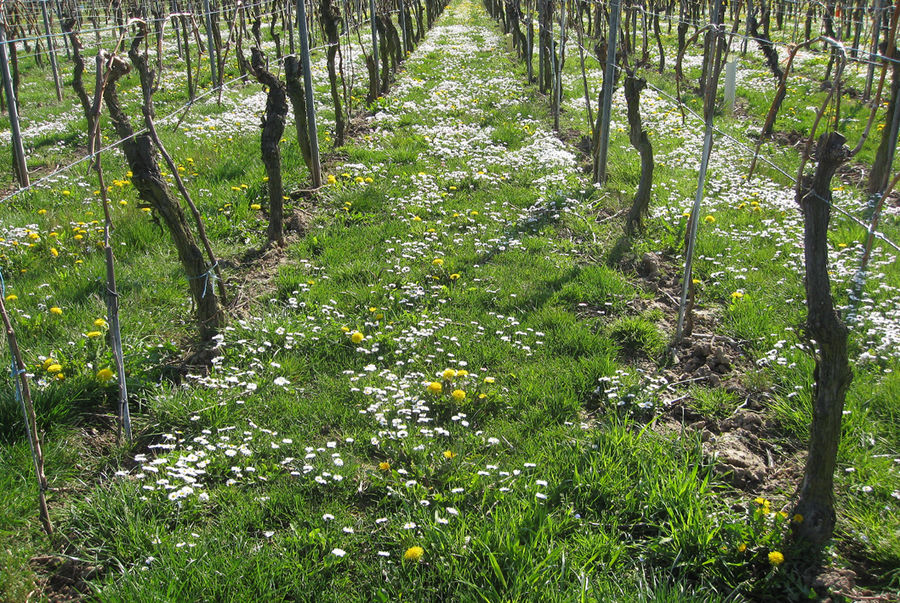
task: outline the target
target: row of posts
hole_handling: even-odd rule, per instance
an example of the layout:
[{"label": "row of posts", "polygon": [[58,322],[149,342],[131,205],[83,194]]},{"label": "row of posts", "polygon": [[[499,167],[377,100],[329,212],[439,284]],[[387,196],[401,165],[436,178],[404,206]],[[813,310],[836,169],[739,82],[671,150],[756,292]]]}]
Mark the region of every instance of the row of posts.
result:
[{"label": "row of posts", "polygon": [[[30,183],[22,135],[15,91],[9,65],[6,17],[0,11],[0,73],[8,106],[11,129],[11,139],[17,180],[21,188],[29,187]],[[303,72],[309,132],[313,166],[311,178],[315,187],[321,186],[321,168],[311,70],[308,26],[304,0],[298,0],[296,6],[298,32],[300,39],[300,55]],[[40,0],[46,42],[54,79],[57,99],[61,101],[63,97],[61,82],[49,16],[46,5],[49,0]],[[217,63],[215,59],[212,21],[214,17],[210,5],[210,0],[203,0],[203,4],[207,39],[207,48],[213,85],[218,82]],[[372,46],[375,59],[376,79],[379,71],[378,52],[378,35],[375,14],[375,0],[369,0]],[[403,36],[404,53],[408,47],[408,35],[403,7],[403,0],[399,0],[401,9],[400,19]]]}]

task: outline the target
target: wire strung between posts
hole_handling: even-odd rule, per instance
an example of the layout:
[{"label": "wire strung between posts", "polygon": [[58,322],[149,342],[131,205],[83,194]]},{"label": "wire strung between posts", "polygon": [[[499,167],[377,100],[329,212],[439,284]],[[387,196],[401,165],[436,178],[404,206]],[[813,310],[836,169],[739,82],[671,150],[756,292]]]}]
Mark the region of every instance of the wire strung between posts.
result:
[{"label": "wire strung between posts", "polygon": [[[900,251],[900,246],[880,231],[873,230],[871,225],[861,220],[848,211],[837,205],[832,201],[827,201],[821,198],[834,209],[871,233],[876,238],[884,242],[895,250]],[[797,182],[796,177],[790,174],[767,157],[759,156],[761,160],[788,179],[792,185],[796,186]],[[747,150],[752,150],[751,146],[713,125],[715,132]],[[647,81],[647,86],[671,101],[677,103],[677,99]],[[702,122],[703,117],[683,102],[678,106]],[[587,55],[599,63],[599,59],[591,54]]]},{"label": "wire strung between posts", "polygon": [[[93,156],[89,155],[79,158],[71,163],[59,168],[40,179],[33,182],[28,186],[19,189],[0,199],[0,204],[4,203],[23,193],[27,192],[82,163],[91,159]],[[217,92],[219,88],[223,88],[241,80],[245,80],[251,76],[247,74],[227,81],[220,86],[211,88],[181,106],[160,119],[158,123],[163,123],[180,113],[189,109],[198,101]],[[97,154],[117,147],[126,141],[147,132],[146,128],[142,128],[134,133],[131,137],[126,137],[111,143],[97,150]],[[353,28],[347,30],[343,35],[349,36],[351,31],[355,31],[372,20],[368,19],[359,23]],[[329,48],[333,44],[323,44],[310,49],[311,53]],[[389,14],[398,14],[399,10],[389,11]]]},{"label": "wire strung between posts", "polygon": [[[900,63],[900,60],[877,53],[873,53],[870,48],[847,48],[848,52],[856,51],[858,55],[866,55],[869,59],[857,57],[848,59],[849,62],[870,65],[880,65],[883,60],[892,63]],[[655,12],[639,7],[633,7],[629,9],[649,17],[663,17],[667,23],[685,24],[698,29],[705,26],[697,22],[686,20],[679,17],[670,16],[665,13]],[[726,36],[740,40],[759,42],[760,38],[737,32],[727,31]],[[777,46],[787,48],[799,42],[784,42],[776,40],[765,40]],[[829,54],[811,48],[809,52],[816,55],[825,55]],[[594,5],[598,2],[589,2]]]},{"label": "wire strung between posts", "polygon": [[[17,190],[3,198],[0,198],[0,205],[22,193],[27,192],[39,185],[64,172],[86,161],[92,159],[93,155],[87,155],[69,164],[58,169],[28,186]],[[217,88],[212,88],[197,96],[194,100],[184,104],[159,120],[160,123],[172,118],[180,112],[188,109],[199,100],[217,92]],[[146,128],[142,128],[130,136],[123,138],[97,150],[96,153],[100,153],[114,148],[128,140],[134,138],[147,132]],[[239,76],[223,83],[222,87],[227,86],[243,79],[247,79],[249,75]]]}]

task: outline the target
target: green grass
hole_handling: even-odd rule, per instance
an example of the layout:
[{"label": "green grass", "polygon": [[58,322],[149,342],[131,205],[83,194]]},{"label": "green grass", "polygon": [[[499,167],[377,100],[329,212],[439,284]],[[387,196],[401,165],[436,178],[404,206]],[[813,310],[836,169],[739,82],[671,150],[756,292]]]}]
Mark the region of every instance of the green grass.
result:
[{"label": "green grass", "polygon": [[[608,186],[595,190],[569,168],[531,161],[505,165],[504,159],[528,150],[550,123],[545,99],[524,83],[524,68],[494,45],[493,26],[478,5],[465,1],[453,3],[438,25],[466,25],[466,36],[443,29],[410,58],[394,92],[377,101],[387,119],[328,158],[335,181],[313,199],[309,224],[260,276],[235,271],[230,263],[263,243],[266,218],[250,205],[266,202],[257,132],[193,139],[182,130],[164,134],[224,263],[231,295],[242,293],[210,374],[178,375],[173,365],[193,338],[187,287],[166,234],[140,209],[123,164],[106,159],[113,194],[117,267],[129,387],[138,439],[132,447],[113,444],[115,389],[94,376],[112,361],[105,337],[87,337],[104,311],[93,177],[78,172],[3,209],[4,228],[27,226],[39,239],[11,232],[1,258],[13,320],[33,378],[51,485],[50,508],[60,537],[47,540],[38,529],[31,461],[8,376],[0,400],[0,566],[0,599],[20,600],[35,588],[30,556],[63,551],[101,568],[90,589],[100,601],[237,600],[418,600],[700,601],[799,598],[809,594],[780,515],[763,513],[754,492],[736,490],[723,481],[699,439],[663,401],[675,398],[709,420],[731,416],[750,394],[779,429],[767,436],[779,463],[799,463],[785,451],[801,450],[810,426],[813,358],[802,345],[803,285],[794,243],[798,218],[773,202],[766,189],[713,200],[696,249],[697,308],[714,316],[716,333],[738,341],[752,367],[733,375],[742,391],[685,383],[658,391],[658,378],[680,379],[664,361],[673,316],[643,305],[663,299],[631,272],[629,260],[651,250],[664,259],[663,272],[678,274],[685,220],[680,203],[694,195],[696,171],[672,161],[658,163],[652,208],[666,208],[639,238],[623,240],[621,218],[604,219],[627,206],[640,172],[624,131],[614,131]],[[896,500],[900,363],[854,329],[854,382],[848,395],[836,487],[839,518],[833,565],[865,568],[872,586],[885,591],[899,584]],[[850,250],[864,233],[837,218],[831,228],[840,303],[845,303]],[[305,188],[307,175],[289,127],[283,150],[286,190]],[[889,303],[898,270],[885,257],[865,292],[876,306]],[[651,134],[659,158],[679,152],[687,132],[672,128]],[[788,509],[794,483],[762,484],[774,510]],[[563,126],[586,133],[582,108],[563,113]],[[61,363],[63,380],[42,368],[47,356]],[[789,561],[774,569],[766,556],[783,550]],[[413,545],[425,549],[421,562],[403,559]],[[565,96],[580,99],[580,79],[573,77]],[[197,106],[195,116],[217,116],[213,103]],[[253,87],[226,91],[227,98],[244,100]],[[724,118],[716,124],[733,133],[745,126]],[[580,75],[571,57],[565,74]]]}]

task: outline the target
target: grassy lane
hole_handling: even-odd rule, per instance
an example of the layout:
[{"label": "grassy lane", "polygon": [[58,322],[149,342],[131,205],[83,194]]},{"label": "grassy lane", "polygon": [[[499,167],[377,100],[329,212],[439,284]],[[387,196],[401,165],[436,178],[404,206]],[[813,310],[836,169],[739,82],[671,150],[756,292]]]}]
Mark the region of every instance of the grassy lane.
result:
[{"label": "grassy lane", "polygon": [[[729,518],[709,494],[698,441],[640,433],[611,413],[598,430],[585,407],[601,379],[616,380],[621,346],[633,332],[602,316],[580,320],[580,304],[617,311],[641,294],[617,271],[578,261],[577,244],[563,233],[560,216],[590,204],[594,194],[574,173],[574,157],[548,132],[543,103],[530,100],[503,51],[503,43],[475,5],[457,2],[408,63],[407,72],[384,101],[365,140],[346,149],[347,160],[329,171],[336,179],[322,213],[276,277],[276,290],[225,335],[223,358],[210,378],[197,378],[191,387],[160,391],[147,408],[167,430],[131,470],[76,503],[62,528],[112,570],[99,582],[101,599],[248,599],[254,597],[394,599],[573,598],[584,592],[593,597],[677,590],[681,580],[701,580],[690,589],[707,600],[723,576],[736,580],[718,547],[726,541],[733,552],[745,528],[743,517]],[[648,353],[662,336],[649,324],[637,323],[649,334]]]}]

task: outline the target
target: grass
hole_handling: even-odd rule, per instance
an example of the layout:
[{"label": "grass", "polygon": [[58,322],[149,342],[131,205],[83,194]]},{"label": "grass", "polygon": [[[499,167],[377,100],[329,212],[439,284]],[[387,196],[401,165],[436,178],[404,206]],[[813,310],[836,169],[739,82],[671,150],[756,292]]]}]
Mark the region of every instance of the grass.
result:
[{"label": "grass", "polygon": [[[750,394],[779,430],[769,435],[779,463],[791,464],[808,431],[813,361],[802,336],[803,305],[798,220],[784,184],[728,185],[738,153],[713,166],[708,210],[697,248],[698,310],[713,312],[717,333],[739,342],[753,368],[734,376],[743,393],[678,381],[662,360],[672,317],[644,305],[658,297],[628,268],[629,260],[654,251],[675,274],[682,254],[683,209],[697,182],[688,161],[692,128],[672,127],[673,106],[655,98],[646,107],[658,160],[652,212],[645,235],[622,242],[620,221],[597,219],[623,208],[637,182],[636,159],[623,131],[614,131],[608,187],[590,187],[550,132],[546,101],[524,83],[524,66],[510,62],[505,41],[476,4],[456,1],[408,63],[369,130],[335,154],[327,172],[337,179],[316,197],[311,220],[264,279],[241,282],[241,273],[227,269],[230,291],[242,290],[250,301],[231,320],[212,371],[173,379],[180,349],[193,340],[187,289],[166,236],[138,206],[124,166],[107,159],[113,194],[127,370],[138,439],[132,448],[111,443],[115,390],[94,376],[112,361],[105,339],[86,336],[104,314],[92,176],[72,173],[4,208],[4,272],[17,332],[34,376],[36,402],[45,434],[51,510],[67,551],[99,568],[90,595],[100,601],[222,599],[413,600],[716,600],[801,598],[810,592],[785,533],[793,483],[760,483],[760,492],[735,490],[717,471],[698,434],[679,424],[680,410],[665,403],[676,398],[711,421],[732,415]],[[897,281],[896,258],[880,249],[853,337],[855,379],[848,398],[837,480],[838,535],[830,549],[836,566],[854,567],[879,590],[896,589],[898,557],[896,508],[898,361],[878,310],[888,312]],[[230,261],[262,243],[266,216],[249,207],[265,198],[256,126],[223,131],[214,102],[166,139],[205,218],[218,256]],[[62,548],[38,532],[31,461],[10,393],[0,397],[0,541],[0,599],[20,600],[35,587],[30,557]],[[832,228],[836,293],[844,305],[861,230],[836,216]],[[288,191],[305,186],[305,173],[289,127],[283,160]],[[576,104],[563,113],[564,127],[587,131]],[[249,101],[251,89],[228,90],[225,107]],[[48,356],[61,363],[63,380],[41,367]],[[789,561],[777,568],[767,561],[770,551],[783,551]],[[404,556],[415,545],[425,550],[419,562]],[[573,77],[565,98],[581,98]],[[896,218],[887,219],[885,232],[896,234]]]}]

